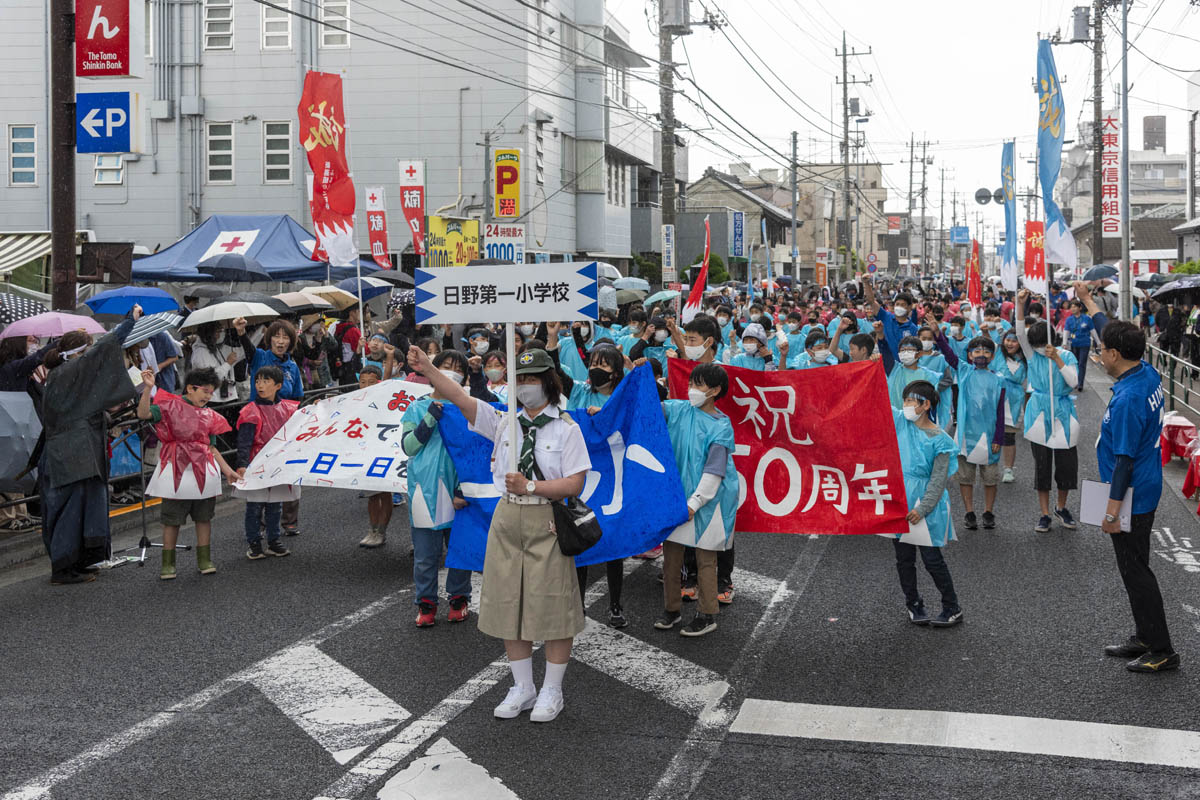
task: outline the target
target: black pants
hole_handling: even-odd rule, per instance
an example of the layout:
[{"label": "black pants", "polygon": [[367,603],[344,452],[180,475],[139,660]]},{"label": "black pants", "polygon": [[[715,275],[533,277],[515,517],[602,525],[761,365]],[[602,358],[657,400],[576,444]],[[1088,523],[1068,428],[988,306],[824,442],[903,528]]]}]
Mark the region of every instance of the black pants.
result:
[{"label": "black pants", "polygon": [[[606,573],[611,606],[620,606],[623,587],[624,559],[616,559],[605,563]],[[588,572],[589,568],[581,565],[577,570],[578,581],[581,599],[583,603],[586,593]]]},{"label": "black pants", "polygon": [[1052,449],[1030,441],[1035,467],[1034,489],[1038,491],[1050,491],[1052,472],[1054,481],[1059,490],[1073,490],[1077,488],[1078,457],[1077,448],[1061,449]]},{"label": "black pants", "polygon": [[1077,388],[1083,389],[1085,382],[1085,377],[1089,360],[1090,349],[1090,345],[1088,346],[1078,347],[1072,346],[1071,349],[1077,360],[1078,364],[1077,370],[1078,376]]},{"label": "black pants", "polygon": [[[726,591],[732,584],[732,574],[735,562],[735,546],[731,546],[723,551],[719,551],[717,559],[717,587],[718,593]],[[684,564],[686,572],[684,583],[693,587],[697,582],[697,565],[694,547],[685,549]]]},{"label": "black pants", "polygon": [[1128,596],[1135,624],[1135,635],[1155,653],[1172,653],[1173,649],[1167,626],[1162,598],[1158,584],[1150,566],[1150,538],[1155,512],[1136,514],[1131,517],[1131,532],[1111,535],[1118,567]]},{"label": "black pants", "polygon": [[896,556],[896,567],[907,605],[913,609],[923,606],[923,601],[918,590],[915,563],[918,550],[927,571],[941,594],[943,610],[953,612],[960,610],[949,569],[938,547],[913,545],[893,539]]}]

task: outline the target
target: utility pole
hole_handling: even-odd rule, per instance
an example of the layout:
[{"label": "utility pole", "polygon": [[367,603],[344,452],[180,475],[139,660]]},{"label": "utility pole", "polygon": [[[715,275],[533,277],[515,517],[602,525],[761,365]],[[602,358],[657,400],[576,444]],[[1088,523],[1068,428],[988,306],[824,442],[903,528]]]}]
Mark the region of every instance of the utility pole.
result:
[{"label": "utility pole", "polygon": [[492,159],[491,136],[490,131],[484,131],[484,137],[483,204],[482,220],[485,225],[492,220],[493,202],[491,187]]},{"label": "utility pole", "polygon": [[798,195],[797,172],[797,131],[792,131],[792,140],[791,181],[791,252],[793,275],[798,281],[799,269],[797,231]]},{"label": "utility pole", "polygon": [[929,142],[922,142],[922,164],[921,187],[921,221],[922,243],[921,255],[922,263],[922,274],[924,274],[927,263],[927,236],[926,213],[927,188],[926,181],[926,170],[927,166],[926,149]]},{"label": "utility pole", "polygon": [[677,30],[668,21],[669,3],[660,1],[659,50],[660,114],[661,118],[660,146],[661,154],[661,199],[662,225],[675,225],[676,218],[675,131],[674,102],[674,66],[672,58],[673,38]]},{"label": "utility pole", "polygon": [[55,310],[74,311],[76,306],[76,193],[75,170],[75,106],[74,91],[75,69],[74,45],[75,29],[73,0],[51,0],[50,62],[51,82],[51,224],[52,306]]},{"label": "utility pole", "polygon": [[940,168],[941,184],[940,191],[939,214],[939,259],[944,261],[945,255],[945,247],[942,242],[942,236],[945,232],[944,219],[945,183],[945,168]]},{"label": "utility pole", "polygon": [[1093,184],[1092,188],[1093,206],[1093,264],[1104,264],[1102,220],[1102,174],[1103,94],[1103,13],[1106,0],[1093,0],[1093,46],[1094,92],[1093,99],[1094,123],[1092,147],[1093,153]]},{"label": "utility pole", "polygon": [[1186,195],[1187,203],[1187,217],[1188,221],[1195,219],[1196,207],[1196,120],[1200,112],[1194,111],[1189,115],[1187,164],[1188,182]]},{"label": "utility pole", "polygon": [[914,248],[913,245],[913,201],[914,197],[913,168],[915,153],[915,134],[910,137],[909,179],[908,200],[908,213],[907,224],[909,259],[909,267],[911,267]]},{"label": "utility pole", "polygon": [[1129,182],[1130,172],[1129,147],[1130,129],[1129,125],[1128,94],[1129,77],[1128,72],[1128,18],[1129,0],[1121,0],[1121,77],[1120,96],[1121,118],[1120,159],[1121,185],[1120,195],[1120,213],[1122,225],[1122,259],[1120,271],[1120,287],[1119,298],[1120,320],[1131,320],[1131,267],[1130,263],[1131,233],[1130,192]]},{"label": "utility pole", "polygon": [[847,274],[840,276],[839,280],[847,278],[850,274],[849,267],[851,252],[850,219],[849,215],[851,195],[849,151],[849,102],[848,89],[851,84],[871,85],[874,75],[870,75],[866,80],[850,79],[848,71],[848,58],[872,54],[871,47],[865,52],[847,50],[847,34],[843,31],[842,51],[835,53],[843,60],[843,74],[840,82],[843,89],[843,137],[841,148],[843,172],[844,200],[843,214],[846,243],[846,258],[844,262],[847,268]]}]

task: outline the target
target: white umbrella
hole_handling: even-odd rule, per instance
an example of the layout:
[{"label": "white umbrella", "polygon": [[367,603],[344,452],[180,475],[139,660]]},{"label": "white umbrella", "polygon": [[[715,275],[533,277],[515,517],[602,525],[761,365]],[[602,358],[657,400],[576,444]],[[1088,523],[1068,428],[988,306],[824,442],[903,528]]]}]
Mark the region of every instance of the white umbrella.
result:
[{"label": "white umbrella", "polygon": [[147,340],[156,334],[169,328],[177,327],[184,318],[180,315],[170,311],[144,316],[135,323],[129,335],[125,340],[124,346],[128,347]]},{"label": "white umbrella", "polygon": [[331,304],[339,311],[359,303],[358,297],[335,286],[320,286],[303,289],[301,293],[320,298]]},{"label": "white umbrella", "polygon": [[[1135,286],[1130,288],[1131,295],[1136,298],[1143,299],[1146,297],[1145,291]],[[1120,285],[1115,283],[1105,285],[1104,290],[1111,293],[1116,294],[1120,294]]]},{"label": "white umbrella", "polygon": [[278,313],[266,305],[259,303],[233,301],[210,305],[193,312],[188,317],[181,329],[196,327],[203,324],[222,321],[231,321],[243,316],[251,324],[263,322],[279,317]]}]

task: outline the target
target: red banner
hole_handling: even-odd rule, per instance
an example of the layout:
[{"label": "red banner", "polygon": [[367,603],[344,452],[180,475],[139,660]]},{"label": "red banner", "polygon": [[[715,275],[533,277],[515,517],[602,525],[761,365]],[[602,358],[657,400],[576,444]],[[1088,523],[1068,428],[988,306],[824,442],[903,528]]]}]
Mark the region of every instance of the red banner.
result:
[{"label": "red banner", "polygon": [[424,161],[401,161],[399,165],[401,200],[401,204],[404,215],[412,234],[414,251],[419,256],[426,256],[426,238],[425,229],[426,205],[424,171]]},{"label": "red banner", "polygon": [[353,228],[356,200],[346,155],[345,117],[342,96],[342,83],[340,75],[310,71],[305,76],[302,95],[298,109],[300,140],[306,151],[313,178],[310,206],[317,242],[311,258],[317,261],[328,261],[335,266],[353,266],[358,257]]},{"label": "red banner", "polygon": [[1047,291],[1047,281],[1044,242],[1044,222],[1031,220],[1026,222],[1025,241],[1024,287],[1036,294],[1045,295]]},{"label": "red banner", "polygon": [[[890,403],[882,367],[878,362],[863,362],[807,370],[767,372],[725,366],[730,382],[729,392],[716,404],[733,422],[735,442],[734,462],[740,477],[741,491],[736,523],[736,531],[808,534],[854,534],[907,533],[907,500]],[[686,397],[690,372],[696,363],[679,358],[668,359],[671,397]]]},{"label": "red banner", "polygon": [[979,244],[977,240],[972,240],[972,251],[966,267],[967,277],[968,300],[974,308],[982,305],[983,301],[979,253]]},{"label": "red banner", "polygon": [[367,187],[366,192],[367,205],[366,203],[369,240],[373,260],[383,269],[392,269],[392,263],[388,254],[388,245],[386,215],[386,201],[383,187]]}]

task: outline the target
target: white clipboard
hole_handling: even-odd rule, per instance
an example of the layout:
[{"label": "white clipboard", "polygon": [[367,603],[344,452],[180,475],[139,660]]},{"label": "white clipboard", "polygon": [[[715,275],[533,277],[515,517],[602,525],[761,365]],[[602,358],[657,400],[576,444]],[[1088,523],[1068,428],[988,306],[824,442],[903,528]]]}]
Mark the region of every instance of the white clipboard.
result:
[{"label": "white clipboard", "polygon": [[[931,534],[928,527],[927,521],[923,518],[914,523],[909,523],[909,532],[905,533],[899,537],[899,541],[903,543],[921,546],[932,546]],[[890,538],[895,538],[895,534],[877,534]]]},{"label": "white clipboard", "polygon": [[[1099,527],[1103,524],[1107,509],[1111,484],[1097,481],[1083,480],[1081,488],[1080,513],[1080,521],[1086,524]],[[1121,532],[1131,532],[1131,523],[1133,490],[1131,486],[1123,498],[1118,516]]]}]

